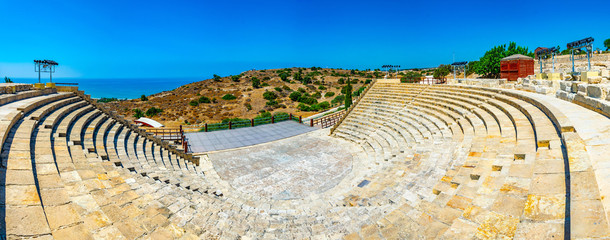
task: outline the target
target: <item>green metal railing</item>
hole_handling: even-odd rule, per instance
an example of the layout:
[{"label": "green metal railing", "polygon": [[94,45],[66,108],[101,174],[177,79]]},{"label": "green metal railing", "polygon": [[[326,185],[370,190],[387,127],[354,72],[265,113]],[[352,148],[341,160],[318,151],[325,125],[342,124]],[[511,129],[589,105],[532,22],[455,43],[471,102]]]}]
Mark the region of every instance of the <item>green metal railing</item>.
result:
[{"label": "green metal railing", "polygon": [[302,117],[286,113],[278,113],[268,117],[259,117],[251,119],[239,119],[218,123],[206,124],[198,131],[203,132],[208,132],[222,130],[234,129],[248,127],[252,127],[267,124],[272,124],[278,122],[286,121],[291,120],[296,121],[302,124]]}]

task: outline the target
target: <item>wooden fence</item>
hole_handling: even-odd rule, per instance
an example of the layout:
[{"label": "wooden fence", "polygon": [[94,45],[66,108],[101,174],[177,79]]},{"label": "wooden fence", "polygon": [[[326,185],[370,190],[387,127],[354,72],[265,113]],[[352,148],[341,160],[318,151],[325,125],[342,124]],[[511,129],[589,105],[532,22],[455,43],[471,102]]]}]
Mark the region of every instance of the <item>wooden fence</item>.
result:
[{"label": "wooden fence", "polygon": [[344,116],[346,111],[342,110],[337,112],[327,115],[314,119],[310,119],[310,125],[311,127],[316,126],[320,126],[321,128],[325,128],[332,127],[340,121],[343,116]]}]

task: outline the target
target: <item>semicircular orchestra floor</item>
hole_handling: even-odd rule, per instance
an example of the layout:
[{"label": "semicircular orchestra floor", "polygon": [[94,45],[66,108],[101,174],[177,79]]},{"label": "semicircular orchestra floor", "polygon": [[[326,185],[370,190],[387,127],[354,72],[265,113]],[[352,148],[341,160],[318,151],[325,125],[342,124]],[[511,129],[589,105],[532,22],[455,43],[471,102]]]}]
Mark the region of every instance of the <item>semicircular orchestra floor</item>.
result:
[{"label": "semicircular orchestra floor", "polygon": [[315,132],[256,146],[213,153],[208,155],[219,175],[223,180],[228,182],[232,187],[244,193],[256,195],[263,198],[271,198],[275,200],[283,200],[308,197],[308,195],[322,193],[337,185],[352,169],[352,152],[353,146],[337,147],[338,144],[347,145],[352,145],[326,135],[328,131],[317,131]]}]

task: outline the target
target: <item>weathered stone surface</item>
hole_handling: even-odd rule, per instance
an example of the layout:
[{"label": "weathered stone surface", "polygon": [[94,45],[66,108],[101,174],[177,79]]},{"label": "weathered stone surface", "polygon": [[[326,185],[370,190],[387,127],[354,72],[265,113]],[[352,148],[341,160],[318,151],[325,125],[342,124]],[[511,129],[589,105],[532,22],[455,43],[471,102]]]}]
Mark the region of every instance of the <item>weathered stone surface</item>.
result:
[{"label": "weathered stone surface", "polygon": [[49,234],[51,233],[51,231],[45,217],[43,210],[41,206],[17,207],[12,207],[6,206],[6,215],[5,219],[6,223],[6,232],[8,236],[12,235],[27,236]]}]

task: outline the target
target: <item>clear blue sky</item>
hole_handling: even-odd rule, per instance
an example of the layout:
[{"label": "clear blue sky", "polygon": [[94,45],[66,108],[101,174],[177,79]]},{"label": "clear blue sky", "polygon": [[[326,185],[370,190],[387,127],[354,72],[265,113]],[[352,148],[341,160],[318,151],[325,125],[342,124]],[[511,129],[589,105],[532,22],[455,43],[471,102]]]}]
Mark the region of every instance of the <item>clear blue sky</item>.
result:
[{"label": "clear blue sky", "polygon": [[568,42],[591,36],[595,38],[595,47],[603,48],[603,39],[610,38],[610,0],[578,1],[438,1],[297,1],[293,0],[273,1],[114,1],[22,1],[0,0],[0,76],[35,77],[32,59],[53,59],[60,63],[56,76],[61,77],[99,78],[126,77],[194,77],[209,78],[212,74],[229,75],[253,68],[260,69],[299,66],[303,67],[376,68],[384,64],[396,64],[405,67],[427,67],[452,62],[454,53],[456,61],[477,60],[487,50],[493,46],[513,41],[533,49],[539,46],[564,46]]}]

